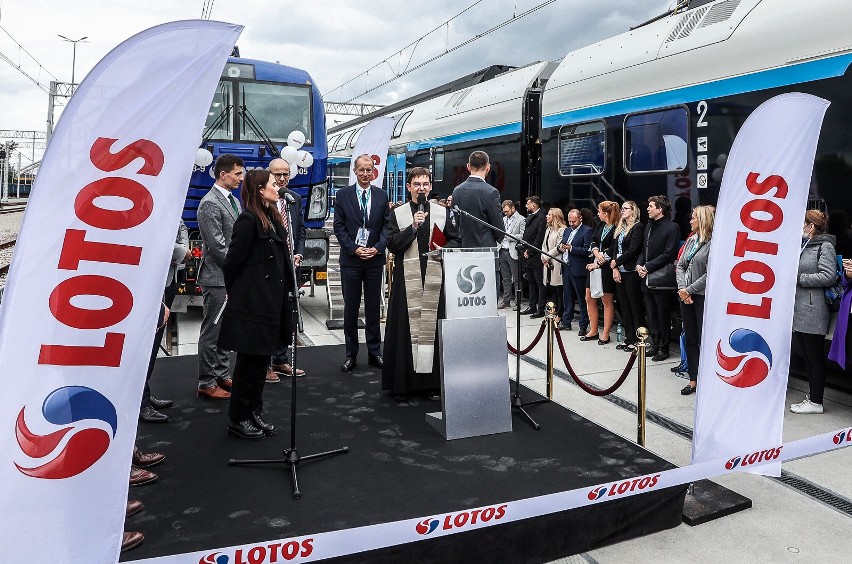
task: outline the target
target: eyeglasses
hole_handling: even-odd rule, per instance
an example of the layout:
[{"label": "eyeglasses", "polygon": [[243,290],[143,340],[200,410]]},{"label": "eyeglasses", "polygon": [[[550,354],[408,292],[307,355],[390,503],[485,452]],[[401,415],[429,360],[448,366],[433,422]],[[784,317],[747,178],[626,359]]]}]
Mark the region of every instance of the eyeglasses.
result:
[{"label": "eyeglasses", "polygon": [[632,207],[624,206],[623,208],[622,206],[622,211],[632,211],[633,209]]},{"label": "eyeglasses", "polygon": [[415,189],[425,188],[429,188],[432,184],[430,182],[420,183],[415,182],[410,185]]},{"label": "eyeglasses", "polygon": [[290,173],[288,172],[284,172],[286,173],[272,173],[272,176],[277,179],[289,178],[290,177]]}]

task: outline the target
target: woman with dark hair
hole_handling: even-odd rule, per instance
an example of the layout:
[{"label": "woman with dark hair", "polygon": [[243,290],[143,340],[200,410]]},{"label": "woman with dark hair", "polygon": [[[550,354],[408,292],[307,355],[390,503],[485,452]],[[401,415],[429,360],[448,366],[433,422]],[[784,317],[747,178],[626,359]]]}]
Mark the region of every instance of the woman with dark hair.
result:
[{"label": "woman with dark hair", "polygon": [[621,208],[621,219],[616,227],[612,245],[608,254],[613,257],[610,263],[620,309],[625,330],[624,342],[616,347],[629,352],[633,351],[638,340],[636,333],[637,329],[644,324],[644,304],[639,276],[636,272],[636,260],[641,249],[644,238],[644,225],[639,222],[640,212],[635,201],[625,201]]},{"label": "woman with dark hair", "polygon": [[808,377],[810,394],[803,401],[790,406],[790,412],[801,414],[820,414],[824,412],[823,403],[823,395],[825,382],[826,364],[823,347],[830,320],[830,312],[824,297],[824,289],[835,281],[837,274],[836,256],[834,246],[834,236],[827,234],[828,221],[826,215],[821,211],[812,209],[806,212],[803,230],[803,243],[800,255],[793,315],[792,350],[804,358],[805,370]]},{"label": "woman with dark hair", "polygon": [[696,391],[704,307],[704,297],[711,240],[714,222],[715,207],[703,204],[693,209],[690,224],[692,235],[686,240],[683,251],[676,264],[676,277],[682,317],[689,378],[689,384],[681,390],[681,395],[690,395]]},{"label": "woman with dark hair", "polygon": [[283,219],[278,209],[278,187],[268,170],[255,169],[248,172],[241,190],[241,198],[244,209],[235,223],[223,270],[227,295],[218,342],[220,348],[237,351],[229,409],[228,434],[237,438],[258,440],[275,434],[278,430],[262,418],[262,394],[270,356],[274,354],[280,342],[289,342],[292,336],[292,320],[288,294],[295,294],[295,282],[291,268],[292,260]]},{"label": "woman with dark hair", "polygon": [[598,215],[601,220],[594,232],[591,245],[592,261],[586,268],[591,273],[596,270],[600,270],[603,290],[603,294],[600,298],[603,304],[604,319],[603,334],[599,336],[598,325],[598,307],[597,298],[592,297],[589,282],[586,287],[586,301],[590,323],[589,333],[580,337],[581,342],[597,339],[599,345],[604,345],[610,343],[610,331],[613,323],[615,310],[614,305],[615,284],[612,270],[609,264],[612,258],[608,253],[611,249],[614,238],[614,229],[620,218],[620,207],[618,203],[613,201],[603,201],[598,206]]}]

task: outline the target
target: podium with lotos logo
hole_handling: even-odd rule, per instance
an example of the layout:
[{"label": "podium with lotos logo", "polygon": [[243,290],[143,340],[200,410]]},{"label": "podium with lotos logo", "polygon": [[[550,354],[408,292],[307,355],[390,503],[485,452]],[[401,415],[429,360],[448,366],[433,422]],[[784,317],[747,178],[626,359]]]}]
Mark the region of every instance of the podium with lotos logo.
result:
[{"label": "podium with lotos logo", "polygon": [[509,380],[506,346],[506,319],[497,314],[497,287],[496,268],[497,252],[493,249],[443,249],[444,277],[444,289],[446,305],[446,318],[439,321],[438,334],[439,340],[442,411],[426,415],[428,422],[448,440],[500,433],[512,431]]}]

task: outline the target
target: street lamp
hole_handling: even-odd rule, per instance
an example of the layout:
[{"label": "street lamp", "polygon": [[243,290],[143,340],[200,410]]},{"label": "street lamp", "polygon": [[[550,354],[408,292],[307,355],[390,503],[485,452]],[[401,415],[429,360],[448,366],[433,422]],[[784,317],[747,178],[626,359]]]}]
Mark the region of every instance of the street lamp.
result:
[{"label": "street lamp", "polygon": [[73,45],[72,71],[72,78],[71,83],[73,88],[75,81],[75,76],[76,54],[76,44],[88,38],[85,36],[75,40],[70,39],[58,33],[58,36],[67,42],[71,42]]}]

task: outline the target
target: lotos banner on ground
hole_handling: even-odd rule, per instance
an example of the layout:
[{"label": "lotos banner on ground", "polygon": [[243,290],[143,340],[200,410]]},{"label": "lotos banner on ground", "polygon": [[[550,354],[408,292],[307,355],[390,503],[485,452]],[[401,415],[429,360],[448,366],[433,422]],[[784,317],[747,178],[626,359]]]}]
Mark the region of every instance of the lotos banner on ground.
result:
[{"label": "lotos banner on ground", "polygon": [[365,154],[371,156],[374,164],[373,179],[372,185],[382,187],[389,145],[395,123],[393,119],[388,117],[377,117],[364,126],[357,138],[352,157],[349,175],[349,185],[355,184],[356,178],[353,169],[357,157]]},{"label": "lotos banner on ground", "polygon": [[[781,442],[789,364],[793,310],[802,228],[816,148],[822,123],[829,102],[810,95],[795,93],[774,97],[757,108],[745,122],[732,147],[721,186],[710,249],[693,440],[693,463],[710,460],[732,451],[749,451],[763,444]],[[760,469],[779,476],[780,463]]]},{"label": "lotos banner on ground", "polygon": [[48,147],[26,211],[0,311],[0,465],[0,551],[3,562],[113,563],[118,561],[128,489],[128,479],[142,389],[174,241],[197,148],[210,103],[227,57],[243,27],[201,20],[163,24],[128,39],[100,61],[80,85],[63,114]]}]

